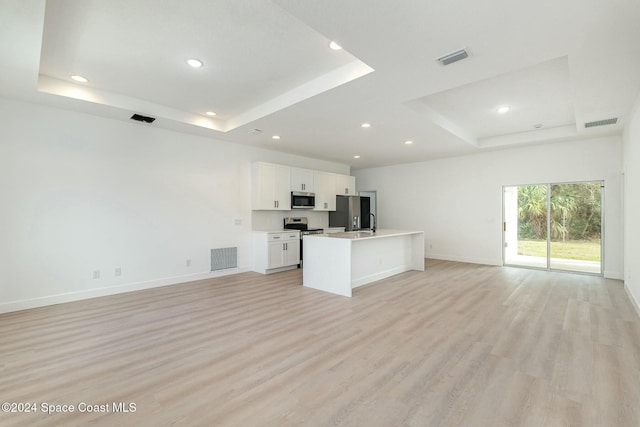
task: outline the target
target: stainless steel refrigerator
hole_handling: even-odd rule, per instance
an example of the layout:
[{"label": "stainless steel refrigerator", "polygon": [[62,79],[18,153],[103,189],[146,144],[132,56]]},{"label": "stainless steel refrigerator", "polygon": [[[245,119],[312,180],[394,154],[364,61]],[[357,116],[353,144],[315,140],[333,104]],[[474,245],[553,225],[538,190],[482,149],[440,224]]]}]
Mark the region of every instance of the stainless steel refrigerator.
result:
[{"label": "stainless steel refrigerator", "polygon": [[345,227],[345,231],[355,231],[370,228],[370,198],[362,196],[344,196],[338,195],[336,198],[336,211],[329,212],[329,227]]}]

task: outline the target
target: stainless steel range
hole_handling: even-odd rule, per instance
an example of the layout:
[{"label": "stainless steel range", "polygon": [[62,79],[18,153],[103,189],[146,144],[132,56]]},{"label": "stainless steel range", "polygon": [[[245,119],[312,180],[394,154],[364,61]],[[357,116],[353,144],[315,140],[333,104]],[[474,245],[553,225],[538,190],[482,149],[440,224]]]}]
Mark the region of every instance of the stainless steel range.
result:
[{"label": "stainless steel range", "polygon": [[284,219],[284,229],[289,229],[300,230],[300,263],[298,267],[301,267],[303,263],[303,239],[305,235],[321,234],[325,231],[320,228],[308,228],[308,217],[289,217]]}]

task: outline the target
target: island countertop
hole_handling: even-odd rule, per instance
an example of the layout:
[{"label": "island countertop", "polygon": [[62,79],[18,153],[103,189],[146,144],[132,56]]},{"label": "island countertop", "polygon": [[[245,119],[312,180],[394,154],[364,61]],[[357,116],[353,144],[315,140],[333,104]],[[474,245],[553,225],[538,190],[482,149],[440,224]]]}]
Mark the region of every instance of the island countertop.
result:
[{"label": "island countertop", "polygon": [[410,270],[424,271],[424,231],[386,229],[379,229],[374,233],[368,230],[327,234],[308,235],[303,237],[304,264],[303,269],[303,286],[350,297],[354,288]]},{"label": "island countertop", "polygon": [[318,234],[306,236],[304,237],[320,238],[324,237],[328,238],[337,239],[360,240],[382,238],[386,237],[401,236],[422,233],[422,231],[388,229],[379,229],[373,232],[369,230],[365,230],[346,232],[342,232],[327,234]]}]

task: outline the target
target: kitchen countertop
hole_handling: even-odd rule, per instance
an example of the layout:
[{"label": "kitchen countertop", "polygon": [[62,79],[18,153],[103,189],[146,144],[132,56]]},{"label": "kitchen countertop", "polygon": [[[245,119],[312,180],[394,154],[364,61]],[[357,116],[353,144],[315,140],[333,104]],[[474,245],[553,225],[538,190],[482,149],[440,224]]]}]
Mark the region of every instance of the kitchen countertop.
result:
[{"label": "kitchen countertop", "polygon": [[421,233],[423,231],[400,230],[390,229],[378,229],[375,233],[365,230],[348,232],[344,232],[325,234],[319,234],[308,236],[314,238],[348,239],[349,240],[362,240],[383,238],[387,237],[400,236]]},{"label": "kitchen countertop", "polygon": [[[252,230],[252,232],[271,233],[291,232],[292,231],[299,231],[301,230],[289,229],[274,229],[272,230]],[[332,230],[344,230],[344,227],[331,227],[313,226],[309,226],[309,229],[313,229]]]},{"label": "kitchen countertop", "polygon": [[299,230],[287,229],[275,229],[273,230],[252,230],[252,232],[257,233],[280,233],[295,232],[299,232]]},{"label": "kitchen countertop", "polygon": [[373,233],[367,231],[320,234],[305,236],[303,240],[304,252],[303,286],[344,296],[351,297],[354,288],[410,270],[424,271],[424,231],[380,229]]}]

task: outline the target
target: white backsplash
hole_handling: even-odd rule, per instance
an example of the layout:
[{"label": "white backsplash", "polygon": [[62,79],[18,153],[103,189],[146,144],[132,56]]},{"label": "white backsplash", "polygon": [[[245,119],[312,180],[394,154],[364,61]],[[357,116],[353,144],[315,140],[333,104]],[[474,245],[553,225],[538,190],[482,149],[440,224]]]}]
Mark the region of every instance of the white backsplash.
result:
[{"label": "white backsplash", "polygon": [[309,228],[324,228],[328,227],[328,220],[329,216],[328,212],[320,212],[304,210],[299,210],[297,211],[252,211],[252,230],[278,230],[283,229],[283,220],[287,217],[307,217],[309,222]]}]

